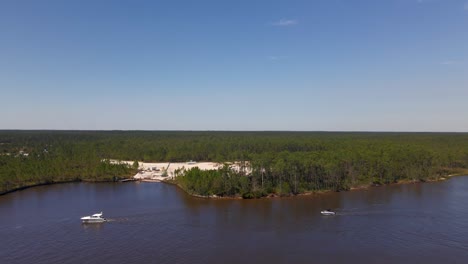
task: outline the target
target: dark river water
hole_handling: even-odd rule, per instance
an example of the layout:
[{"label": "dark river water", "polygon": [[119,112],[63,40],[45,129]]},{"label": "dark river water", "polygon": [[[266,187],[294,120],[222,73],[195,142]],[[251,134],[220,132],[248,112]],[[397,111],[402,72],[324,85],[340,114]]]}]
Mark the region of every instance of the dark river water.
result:
[{"label": "dark river water", "polygon": [[[294,198],[250,200],[209,200],[190,197],[175,187],[160,183],[124,183],[110,184],[72,183],[37,187],[0,196],[0,263],[419,263],[468,263],[468,177],[457,177],[445,182],[388,186],[355,191]],[[81,224],[79,217],[102,211],[110,221],[102,224]],[[332,217],[320,216],[320,209],[331,208],[336,209],[337,215]]]}]

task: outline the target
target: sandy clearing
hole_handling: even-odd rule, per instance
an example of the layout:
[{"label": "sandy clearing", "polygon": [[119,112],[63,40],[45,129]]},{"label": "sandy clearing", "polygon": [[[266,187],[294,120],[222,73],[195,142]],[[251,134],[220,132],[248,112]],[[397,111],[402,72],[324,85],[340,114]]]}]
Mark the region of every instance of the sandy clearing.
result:
[{"label": "sandy clearing", "polygon": [[[210,162],[196,162],[192,161],[188,162],[175,162],[177,163],[161,162],[151,163],[139,161],[139,171],[133,178],[141,180],[163,181],[164,180],[173,179],[175,175],[175,170],[188,170],[192,168],[197,167],[202,170],[216,170],[222,167],[223,165],[222,163]],[[231,166],[234,170],[238,171],[242,168],[240,162],[232,162]],[[134,165],[134,161],[126,161],[110,160],[111,163],[122,163],[130,165]],[[250,169],[246,167],[246,173],[249,174],[250,173]]]}]

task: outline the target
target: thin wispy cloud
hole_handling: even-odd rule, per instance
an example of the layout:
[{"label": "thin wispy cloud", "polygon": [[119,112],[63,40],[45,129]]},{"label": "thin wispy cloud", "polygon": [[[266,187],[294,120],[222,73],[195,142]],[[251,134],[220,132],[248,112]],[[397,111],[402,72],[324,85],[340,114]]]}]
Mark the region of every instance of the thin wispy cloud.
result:
[{"label": "thin wispy cloud", "polygon": [[271,25],[276,26],[284,27],[285,26],[290,26],[297,25],[299,23],[298,20],[292,19],[279,19],[281,20],[271,23]]},{"label": "thin wispy cloud", "polygon": [[288,56],[268,56],[267,59],[271,61],[277,61],[284,60],[290,57]]},{"label": "thin wispy cloud", "polygon": [[[442,1],[440,0],[417,0],[415,1],[419,4],[422,4],[430,2]],[[467,11],[468,11],[468,2],[467,2],[463,5],[463,9]]]},{"label": "thin wispy cloud", "polygon": [[439,64],[444,65],[451,65],[458,64],[458,62],[453,60],[445,60],[447,61],[443,61]]},{"label": "thin wispy cloud", "polygon": [[417,0],[415,1],[419,4],[431,3],[431,2],[433,3],[438,2],[442,2],[446,0]]}]

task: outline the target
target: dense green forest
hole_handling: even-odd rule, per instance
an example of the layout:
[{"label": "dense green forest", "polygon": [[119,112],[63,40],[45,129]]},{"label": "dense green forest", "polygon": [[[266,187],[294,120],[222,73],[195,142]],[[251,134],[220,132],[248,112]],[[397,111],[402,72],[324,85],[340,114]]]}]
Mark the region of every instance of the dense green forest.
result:
[{"label": "dense green forest", "polygon": [[30,186],[53,183],[77,181],[115,181],[135,173],[135,169],[124,165],[116,164],[112,164],[108,161],[101,161],[95,150],[93,140],[78,134],[71,135],[67,133],[54,132],[0,131],[0,194]]},{"label": "dense green forest", "polygon": [[136,171],[128,166],[111,164],[101,160],[108,159],[151,161],[186,161],[190,160],[224,162],[239,161],[251,169],[251,173],[233,171],[228,165],[218,171],[202,171],[194,169],[178,176],[175,182],[189,193],[201,195],[259,197],[271,194],[286,195],[326,190],[340,191],[363,185],[396,183],[402,181],[419,181],[434,180],[454,172],[466,170],[468,166],[468,133],[415,133],[317,132],[193,132],[171,131],[0,131],[0,193],[24,186],[45,183],[78,180],[110,180],[131,175]]}]

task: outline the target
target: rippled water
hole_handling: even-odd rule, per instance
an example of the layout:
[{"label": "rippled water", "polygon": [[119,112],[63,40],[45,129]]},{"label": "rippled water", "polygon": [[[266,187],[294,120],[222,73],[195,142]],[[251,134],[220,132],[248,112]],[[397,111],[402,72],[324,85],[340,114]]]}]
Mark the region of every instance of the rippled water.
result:
[{"label": "rippled water", "polygon": [[[135,183],[101,184],[82,183],[54,185],[31,188],[0,197],[0,263],[277,263],[413,263],[421,261],[425,263],[468,263],[468,177],[457,177],[445,182],[390,186],[364,190],[295,198],[251,200],[207,200],[188,196],[174,186],[157,183]],[[79,217],[102,211],[110,221],[103,224],[81,225]],[[333,217],[320,216],[319,210],[333,207],[339,214]]]}]

